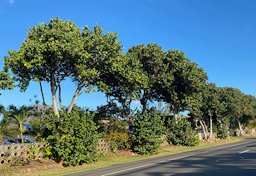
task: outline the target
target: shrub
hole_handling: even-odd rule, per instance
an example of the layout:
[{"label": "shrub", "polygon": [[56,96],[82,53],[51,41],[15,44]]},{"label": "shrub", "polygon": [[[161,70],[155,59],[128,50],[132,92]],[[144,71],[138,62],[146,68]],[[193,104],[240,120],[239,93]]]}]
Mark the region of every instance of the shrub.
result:
[{"label": "shrub", "polygon": [[220,127],[219,127],[217,131],[217,137],[221,139],[227,139],[228,137],[228,130],[226,128]]},{"label": "shrub", "polygon": [[130,133],[127,127],[128,127],[127,123],[124,122],[117,118],[114,118],[110,120],[109,126],[107,132],[105,136],[109,145],[110,145],[110,149],[113,151],[127,149],[129,149],[131,145],[130,138]]},{"label": "shrub", "polygon": [[256,128],[256,120],[252,120],[254,121],[250,121],[246,126],[249,130],[254,129]]},{"label": "shrub", "polygon": [[162,141],[163,128],[164,128],[163,122],[161,119],[161,115],[157,112],[153,110],[149,110],[151,111],[145,113],[142,115],[139,113],[137,113],[136,118],[134,122],[134,127],[133,129],[134,131],[132,139],[132,146],[134,152],[141,154],[152,154],[157,152]]},{"label": "shrub", "polygon": [[93,114],[86,112],[82,113],[76,110],[75,110],[68,114],[64,112],[61,112],[59,117],[52,115],[45,118],[46,126],[48,130],[49,135],[47,139],[51,152],[48,151],[48,153],[51,153],[54,159],[58,162],[63,160],[65,166],[70,165],[74,166],[79,164],[88,163],[95,161],[96,155],[96,148],[98,143],[98,139],[96,130],[96,125],[92,120]]},{"label": "shrub", "polygon": [[192,129],[191,124],[189,121],[185,120],[174,122],[176,121],[169,121],[168,125],[167,134],[167,140],[169,144],[187,146],[193,146],[198,145],[199,141]]}]

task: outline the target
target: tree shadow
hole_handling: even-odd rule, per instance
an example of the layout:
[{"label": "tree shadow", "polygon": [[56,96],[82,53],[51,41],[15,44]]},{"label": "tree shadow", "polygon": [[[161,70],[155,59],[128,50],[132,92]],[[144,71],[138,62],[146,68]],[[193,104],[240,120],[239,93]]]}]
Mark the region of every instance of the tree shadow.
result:
[{"label": "tree shadow", "polygon": [[171,161],[157,164],[148,168],[144,168],[135,170],[128,173],[124,173],[121,175],[134,175],[157,176],[168,176],[172,175],[179,176],[195,176],[199,175],[212,176],[226,176],[230,175],[235,176],[245,176],[256,175],[256,153],[248,152],[249,153],[238,154],[240,153],[226,154],[221,154],[213,156],[201,156],[191,157],[180,160]]}]

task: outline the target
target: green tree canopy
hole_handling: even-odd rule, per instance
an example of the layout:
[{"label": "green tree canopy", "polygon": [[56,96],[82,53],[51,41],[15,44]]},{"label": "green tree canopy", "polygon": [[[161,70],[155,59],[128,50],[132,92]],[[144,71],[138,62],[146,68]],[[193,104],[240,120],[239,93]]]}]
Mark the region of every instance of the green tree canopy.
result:
[{"label": "green tree canopy", "polygon": [[201,91],[202,87],[207,79],[207,75],[202,68],[199,68],[197,64],[191,61],[186,57],[184,52],[181,52],[177,50],[168,50],[164,61],[165,65],[165,73],[158,81],[159,85],[157,86],[160,99],[167,103],[169,103],[171,111],[175,114],[188,109],[191,102],[195,98],[195,94]]}]

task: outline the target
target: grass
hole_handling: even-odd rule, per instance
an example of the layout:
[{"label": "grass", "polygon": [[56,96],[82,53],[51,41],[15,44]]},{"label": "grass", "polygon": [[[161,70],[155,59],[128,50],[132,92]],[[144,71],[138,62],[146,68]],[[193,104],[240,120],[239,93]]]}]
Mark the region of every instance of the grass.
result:
[{"label": "grass", "polygon": [[35,175],[39,176],[47,176],[62,175],[79,172],[84,171],[110,166],[117,164],[121,164],[136,161],[163,156],[185,152],[200,149],[227,144],[237,142],[245,140],[241,138],[231,138],[226,140],[221,140],[214,142],[202,142],[197,146],[193,147],[179,146],[162,146],[158,154],[152,155],[137,155],[129,151],[120,151],[116,153],[109,154],[100,158],[98,162],[91,164],[86,164],[81,166],[71,167],[64,167],[60,164],[50,161],[46,161],[43,163],[33,163],[29,165],[8,167],[9,166],[0,166],[0,176],[14,175],[31,176]]}]

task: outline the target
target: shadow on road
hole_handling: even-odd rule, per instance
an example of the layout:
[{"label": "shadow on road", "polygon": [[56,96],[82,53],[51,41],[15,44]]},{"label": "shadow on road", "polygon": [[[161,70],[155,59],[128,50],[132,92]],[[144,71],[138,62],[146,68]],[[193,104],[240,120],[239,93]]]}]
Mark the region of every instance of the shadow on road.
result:
[{"label": "shadow on road", "polygon": [[[145,170],[141,169],[143,171],[143,175],[150,176],[171,176],[169,175],[182,176],[202,175],[211,176],[220,176],[224,175],[225,176],[229,175],[236,176],[251,176],[256,175],[256,153],[245,153],[241,154],[237,153],[238,154],[226,154],[211,156],[199,156],[194,158],[190,158],[184,159],[177,161],[172,161],[164,163],[158,164],[147,169],[146,173]],[[129,175],[137,175],[141,171],[137,170],[133,172],[129,172]]]}]

